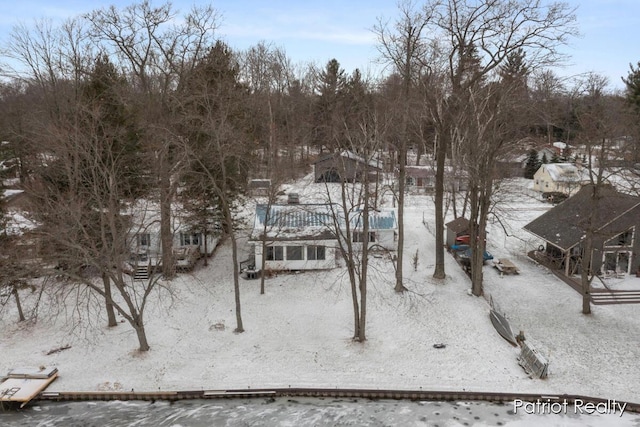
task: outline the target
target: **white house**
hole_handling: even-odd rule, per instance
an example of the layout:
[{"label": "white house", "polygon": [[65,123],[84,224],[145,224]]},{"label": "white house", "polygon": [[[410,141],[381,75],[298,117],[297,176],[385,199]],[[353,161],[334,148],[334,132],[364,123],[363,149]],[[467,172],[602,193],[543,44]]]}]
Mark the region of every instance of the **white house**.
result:
[{"label": "white house", "polygon": [[[267,205],[257,205],[253,231],[249,240],[253,246],[254,264],[257,269],[261,268],[263,257],[265,261],[265,268],[271,270],[307,270],[328,269],[336,267],[336,259],[339,253],[338,234],[343,236],[346,229],[346,221],[336,205],[324,204],[289,204],[285,205],[272,205],[269,210]],[[362,234],[362,214],[355,211],[350,220],[351,238],[356,247],[367,241],[372,249],[376,247],[388,250],[395,250],[397,222],[394,209],[382,211],[372,211],[369,216],[369,231],[367,237]],[[263,254],[263,241],[266,249]]]},{"label": "white house", "polygon": [[[162,249],[160,229],[160,211],[158,205],[150,202],[141,202],[133,209],[134,233],[131,243],[132,249],[132,261],[139,265],[148,265],[157,266],[161,265]],[[206,234],[206,240],[202,230],[197,230],[185,222],[184,214],[179,206],[174,204],[171,219],[171,228],[173,236],[173,249],[176,260],[177,269],[190,269],[198,258],[204,255],[210,256],[215,249],[220,239],[219,233],[214,232]]]},{"label": "white house", "polygon": [[533,189],[541,193],[558,192],[570,195],[574,194],[584,185],[590,182],[588,169],[571,163],[551,163],[544,164],[535,172]]}]

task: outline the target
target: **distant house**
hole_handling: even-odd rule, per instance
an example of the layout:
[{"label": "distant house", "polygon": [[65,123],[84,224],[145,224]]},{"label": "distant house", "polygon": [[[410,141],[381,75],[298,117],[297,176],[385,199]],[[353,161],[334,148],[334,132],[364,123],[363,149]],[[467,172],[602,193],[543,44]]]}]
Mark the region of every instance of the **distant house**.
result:
[{"label": "distant house", "polygon": [[271,179],[251,179],[248,186],[249,194],[253,196],[268,196],[271,188]]},{"label": "distant house", "polygon": [[[436,170],[434,166],[430,165],[422,166],[405,166],[406,180],[406,185],[411,188],[421,189],[428,192],[435,190],[435,180]],[[444,173],[445,191],[464,191],[467,187],[468,177],[463,171],[447,166]]]},{"label": "distant house", "polygon": [[379,180],[383,171],[382,163],[375,159],[368,160],[348,150],[345,150],[341,152],[331,153],[321,157],[313,163],[315,182],[361,182],[363,179],[363,173],[368,172],[370,183]]},{"label": "distant house", "polygon": [[536,150],[538,153],[538,159],[541,163],[546,158],[546,162],[550,162],[554,157],[559,158],[568,158],[571,154],[574,147],[564,142],[560,141],[557,141],[550,144],[547,144],[537,147]]},{"label": "distant house", "polygon": [[[201,256],[210,256],[217,246],[220,240],[220,232],[207,233],[205,239],[205,234],[200,230],[195,229],[186,222],[179,209],[174,208],[171,228],[173,236],[173,248],[177,269],[190,270]],[[132,261],[133,265],[157,267],[161,265],[162,253],[160,226],[160,212],[158,207],[153,204],[135,210],[133,217],[135,232],[132,241]]]},{"label": "distant house", "polygon": [[545,242],[540,252],[567,276],[580,273],[580,261],[584,246],[584,240],[587,230],[590,214],[592,219],[594,234],[593,250],[591,256],[594,271],[598,271],[604,274],[624,274],[635,273],[640,267],[640,235],[640,198],[620,193],[610,186],[603,186],[596,206],[592,206],[591,197],[593,185],[583,187],[573,196],[526,225],[524,229]]},{"label": "distant house", "polygon": [[535,172],[533,190],[542,193],[550,193],[557,192],[569,195],[575,194],[582,186],[590,182],[588,169],[571,163],[549,163],[543,165]]},{"label": "distant house", "polygon": [[[253,230],[250,237],[250,242],[253,246],[255,266],[259,269],[264,256],[266,268],[272,270],[313,270],[335,268],[338,251],[338,234],[343,235],[342,231],[346,229],[346,222],[339,212],[337,206],[326,204],[288,204],[284,205],[257,205]],[[367,237],[362,234],[362,216],[356,212],[350,219],[350,228],[352,232],[352,242],[357,245],[367,242],[370,247],[378,246],[390,250],[395,250],[397,222],[394,210],[372,211],[369,216],[369,231]],[[266,245],[266,252],[263,253],[263,240]],[[336,227],[340,229],[341,233],[336,233]]]}]

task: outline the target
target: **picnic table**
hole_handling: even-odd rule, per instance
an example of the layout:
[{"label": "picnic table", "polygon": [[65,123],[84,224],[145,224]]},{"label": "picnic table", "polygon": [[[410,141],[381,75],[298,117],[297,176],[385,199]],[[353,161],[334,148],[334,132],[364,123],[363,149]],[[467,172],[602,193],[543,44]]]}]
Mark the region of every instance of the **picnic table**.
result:
[{"label": "picnic table", "polygon": [[501,258],[493,261],[494,267],[498,269],[501,274],[519,274],[519,271],[516,265],[512,263],[509,259]]}]

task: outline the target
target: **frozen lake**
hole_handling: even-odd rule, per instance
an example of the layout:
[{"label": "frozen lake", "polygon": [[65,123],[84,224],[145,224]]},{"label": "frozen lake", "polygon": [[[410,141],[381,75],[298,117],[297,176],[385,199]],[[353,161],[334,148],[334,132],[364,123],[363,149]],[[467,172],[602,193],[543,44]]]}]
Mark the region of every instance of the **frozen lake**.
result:
[{"label": "frozen lake", "polygon": [[285,398],[255,398],[251,399],[186,400],[173,403],[165,402],[118,401],[108,402],[35,402],[22,411],[0,413],[0,423],[4,426],[63,426],[67,427],[96,426],[106,427],[139,426],[205,427],[214,426],[364,426],[519,426],[635,426],[640,425],[640,413],[580,415],[569,414],[528,414],[514,410],[514,404],[495,404],[484,402],[421,402],[386,400],[347,399]]}]

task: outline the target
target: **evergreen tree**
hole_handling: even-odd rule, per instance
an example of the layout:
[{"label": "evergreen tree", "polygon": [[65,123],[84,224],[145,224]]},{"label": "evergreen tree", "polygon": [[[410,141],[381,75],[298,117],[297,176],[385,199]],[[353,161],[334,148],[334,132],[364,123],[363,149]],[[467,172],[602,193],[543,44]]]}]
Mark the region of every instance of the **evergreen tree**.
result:
[{"label": "evergreen tree", "polygon": [[508,84],[517,91],[526,93],[528,84],[527,81],[530,71],[525,61],[526,54],[522,49],[518,49],[507,56],[506,61],[500,68],[498,72],[503,82]]},{"label": "evergreen tree", "polygon": [[525,178],[532,179],[535,173],[538,169],[540,165],[538,158],[538,151],[532,148],[529,152],[525,167]]},{"label": "evergreen tree", "polygon": [[544,154],[543,152],[543,156],[541,160],[541,164],[547,164],[549,163],[548,159],[545,152]]},{"label": "evergreen tree", "polygon": [[188,206],[200,221],[199,226],[207,228],[206,218],[215,210],[220,213],[224,230],[231,240],[236,319],[236,332],[244,332],[241,314],[237,237],[235,227],[237,220],[234,215],[234,207],[238,198],[245,188],[251,159],[246,103],[247,88],[239,81],[239,69],[232,51],[226,44],[218,41],[205,58],[196,63],[192,71],[183,81],[180,90],[180,103],[176,106],[182,120],[182,128],[187,146],[189,158],[189,167],[185,174],[185,187],[194,193],[194,198],[199,198],[201,202],[195,205]]},{"label": "evergreen tree", "polygon": [[626,99],[629,104],[636,110],[636,112],[640,113],[640,60],[636,69],[630,63],[630,71],[627,77],[622,79],[626,86]]},{"label": "evergreen tree", "polygon": [[83,125],[95,129],[96,139],[94,146],[96,154],[108,167],[114,169],[119,175],[118,182],[125,197],[130,198],[138,197],[145,193],[149,184],[144,177],[148,172],[144,170],[139,137],[141,130],[136,126],[134,112],[125,101],[124,95],[128,88],[126,79],[120,75],[115,66],[105,54],[97,58],[90,73],[88,81],[82,89],[83,98],[89,107],[83,118]]},{"label": "evergreen tree", "polygon": [[332,151],[340,145],[342,141],[344,103],[344,97],[348,81],[348,77],[336,59],[331,59],[327,64],[324,70],[318,73],[316,85],[315,89],[318,97],[315,106],[314,129],[313,143],[322,150],[323,146],[328,146]]},{"label": "evergreen tree", "polygon": [[556,152],[554,152],[550,161],[552,163],[560,163],[561,161],[561,159]]}]

